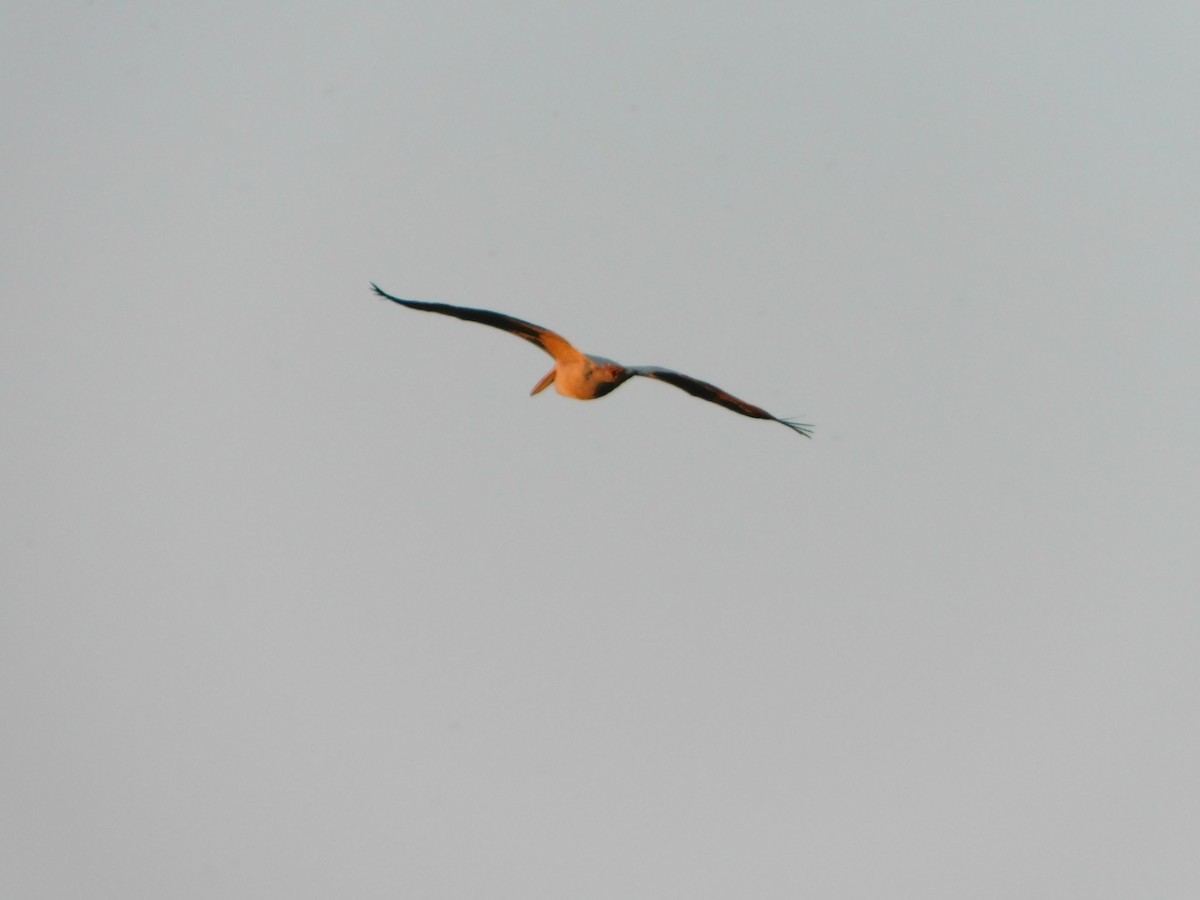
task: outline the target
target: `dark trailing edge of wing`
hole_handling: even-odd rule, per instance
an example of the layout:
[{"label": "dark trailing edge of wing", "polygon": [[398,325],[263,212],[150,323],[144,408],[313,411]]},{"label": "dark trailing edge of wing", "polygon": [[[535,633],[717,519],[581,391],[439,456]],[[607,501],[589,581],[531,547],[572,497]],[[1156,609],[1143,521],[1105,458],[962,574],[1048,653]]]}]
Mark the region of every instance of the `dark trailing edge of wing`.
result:
[{"label": "dark trailing edge of wing", "polygon": [[395,303],[413,309],[438,313],[490,326],[511,333],[528,341],[550,353],[543,335],[551,334],[548,330],[520,319],[491,311],[426,301],[406,300],[390,295],[372,282],[371,286],[378,295]]}]

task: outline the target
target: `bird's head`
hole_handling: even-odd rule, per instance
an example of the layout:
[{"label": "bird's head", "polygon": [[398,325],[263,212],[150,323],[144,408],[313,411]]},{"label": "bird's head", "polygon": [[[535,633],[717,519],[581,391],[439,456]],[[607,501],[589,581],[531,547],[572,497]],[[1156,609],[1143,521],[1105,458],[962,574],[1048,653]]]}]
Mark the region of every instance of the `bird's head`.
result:
[{"label": "bird's head", "polygon": [[589,357],[591,363],[589,379],[595,384],[595,397],[601,397],[615,389],[631,377],[631,373],[622,365],[605,357]]}]

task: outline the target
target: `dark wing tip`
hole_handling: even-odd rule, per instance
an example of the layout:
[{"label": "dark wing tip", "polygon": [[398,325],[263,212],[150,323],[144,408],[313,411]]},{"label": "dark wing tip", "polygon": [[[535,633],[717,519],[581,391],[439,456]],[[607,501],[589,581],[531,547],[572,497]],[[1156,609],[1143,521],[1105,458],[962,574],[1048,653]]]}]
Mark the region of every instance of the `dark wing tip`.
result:
[{"label": "dark wing tip", "polygon": [[792,429],[803,436],[811,439],[813,436],[813,426],[810,424],[796,422],[790,419],[784,418],[778,418],[775,420]]},{"label": "dark wing tip", "polygon": [[387,293],[376,284],[371,282],[371,287],[378,296],[403,306],[413,306],[413,301],[407,301]]}]

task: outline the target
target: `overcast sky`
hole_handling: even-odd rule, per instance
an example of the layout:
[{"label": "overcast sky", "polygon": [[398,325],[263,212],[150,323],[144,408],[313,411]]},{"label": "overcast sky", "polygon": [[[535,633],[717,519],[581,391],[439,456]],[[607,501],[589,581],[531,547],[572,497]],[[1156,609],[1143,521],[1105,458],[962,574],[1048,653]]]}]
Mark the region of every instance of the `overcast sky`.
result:
[{"label": "overcast sky", "polygon": [[[1200,418],[1200,8],[1194,3],[312,3],[206,4],[17,2],[0,14],[2,325],[0,332],[0,893],[7,897],[1192,898],[1200,895]],[[370,280],[397,295],[495,309],[551,327],[586,350],[628,363],[672,366],[816,428],[813,441],[640,378],[593,404],[528,392],[549,366],[537,349],[493,329],[400,308],[372,297]]]}]

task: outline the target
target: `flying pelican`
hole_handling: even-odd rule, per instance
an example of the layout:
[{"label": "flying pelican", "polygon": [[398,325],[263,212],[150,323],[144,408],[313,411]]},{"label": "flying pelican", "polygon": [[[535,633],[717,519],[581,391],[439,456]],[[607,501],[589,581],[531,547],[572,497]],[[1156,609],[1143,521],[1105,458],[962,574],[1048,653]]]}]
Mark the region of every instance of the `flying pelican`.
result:
[{"label": "flying pelican", "polygon": [[711,384],[671,370],[655,366],[625,366],[603,357],[584,354],[556,333],[523,320],[495,312],[440,303],[400,299],[387,293],[372,282],[372,287],[378,295],[408,308],[438,313],[491,326],[513,334],[539,347],[554,359],[555,365],[533,388],[530,395],[536,395],[553,383],[558,394],[577,399],[588,400],[603,397],[632,377],[641,376],[667,382],[697,397],[717,404],[745,416],[778,422],[811,439],[812,426],[777,417],[763,409],[739,399]]}]

